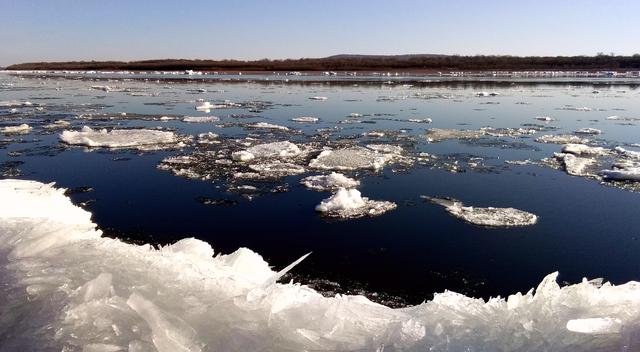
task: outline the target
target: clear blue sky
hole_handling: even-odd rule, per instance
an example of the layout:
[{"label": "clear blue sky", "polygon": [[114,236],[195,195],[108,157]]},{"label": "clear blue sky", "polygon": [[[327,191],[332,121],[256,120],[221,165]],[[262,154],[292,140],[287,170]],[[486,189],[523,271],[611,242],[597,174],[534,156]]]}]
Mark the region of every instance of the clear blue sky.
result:
[{"label": "clear blue sky", "polygon": [[629,54],[640,52],[640,0],[541,0],[537,1],[479,0],[396,0],[234,0],[217,1],[113,0],[0,0],[0,66],[24,61],[105,60],[109,59],[126,60],[157,58],[233,58],[242,59],[319,57],[342,53],[380,54],[429,53],[454,54],[569,55],[594,55],[598,52]]}]

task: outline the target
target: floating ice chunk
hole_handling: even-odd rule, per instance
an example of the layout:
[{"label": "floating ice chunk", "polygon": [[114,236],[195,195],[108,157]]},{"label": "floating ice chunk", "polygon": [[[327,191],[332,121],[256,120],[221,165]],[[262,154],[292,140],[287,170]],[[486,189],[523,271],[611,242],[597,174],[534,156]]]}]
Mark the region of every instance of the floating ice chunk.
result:
[{"label": "floating ice chunk", "polygon": [[609,170],[609,169],[601,171],[601,175],[604,180],[613,181],[633,181],[637,182],[640,181],[640,166],[632,167],[616,169]]},{"label": "floating ice chunk", "polygon": [[427,141],[431,143],[435,143],[450,139],[478,138],[486,134],[483,130],[466,130],[448,129],[444,129],[432,128],[427,131],[426,134]]},{"label": "floating ice chunk", "polygon": [[218,143],[217,138],[220,137],[216,134],[212,132],[205,132],[207,133],[202,133],[198,134],[198,138],[197,142],[201,144],[214,144]]},{"label": "floating ice chunk", "polygon": [[215,122],[220,121],[220,118],[216,116],[186,116],[184,117],[183,118],[183,122],[196,123],[204,123]]},{"label": "floating ice chunk", "polygon": [[589,142],[589,140],[584,138],[579,137],[574,135],[568,135],[543,135],[535,139],[535,141],[541,143],[564,144],[584,144]]},{"label": "floating ice chunk", "polygon": [[340,173],[331,172],[333,173],[326,175],[308,176],[299,182],[306,187],[315,190],[322,191],[326,191],[335,190],[339,188],[345,188],[347,189],[354,188],[360,185],[360,182],[344,175]]},{"label": "floating ice chunk", "polygon": [[25,134],[32,130],[32,126],[31,128],[28,124],[21,124],[16,126],[12,126],[0,127],[0,133],[9,134]]},{"label": "floating ice chunk", "polygon": [[580,333],[589,334],[617,334],[621,332],[622,327],[622,323],[620,319],[608,318],[593,318],[573,319],[568,321],[566,325],[567,330]]},{"label": "floating ice chunk", "polygon": [[610,154],[610,150],[600,147],[592,147],[587,145],[581,144],[565,144],[562,149],[562,152],[572,154],[577,156],[584,155],[589,155],[602,156]]},{"label": "floating ice chunk", "polygon": [[419,119],[411,118],[407,120],[408,122],[419,123],[432,123],[433,120],[431,118],[427,118]]},{"label": "floating ice chunk", "polygon": [[621,121],[640,121],[640,118],[638,117],[625,117],[619,116],[613,115],[615,116],[609,116],[605,118],[606,120]]},{"label": "floating ice chunk", "polygon": [[365,132],[362,134],[363,136],[372,137],[384,137],[385,135],[385,133],[384,132],[376,131],[373,131],[369,132]]},{"label": "floating ice chunk", "polygon": [[365,146],[367,148],[377,152],[389,154],[395,154],[399,155],[403,152],[403,148],[400,146],[393,145],[387,144],[369,144]]},{"label": "floating ice chunk", "polygon": [[576,156],[572,154],[564,153],[554,153],[554,157],[560,162],[564,169],[569,175],[586,177],[595,176],[587,170],[589,166],[594,165],[596,161],[594,158],[580,157]]},{"label": "floating ice chunk", "polygon": [[306,172],[306,170],[303,166],[291,163],[286,162],[274,161],[276,162],[257,163],[249,165],[249,168],[259,173],[264,176],[273,177],[280,177],[292,175],[297,175]]},{"label": "floating ice chunk", "polygon": [[499,208],[489,207],[483,208],[479,207],[465,206],[459,201],[452,199],[427,197],[423,197],[437,204],[444,206],[448,213],[465,221],[477,225],[495,227],[509,227],[534,225],[537,221],[538,217],[531,213],[513,208]]},{"label": "floating ice chunk", "polygon": [[635,182],[640,181],[640,160],[622,160],[612,165],[612,169],[603,170],[600,174],[604,180],[609,181],[633,181]]},{"label": "floating ice chunk", "polygon": [[99,90],[107,92],[109,92],[113,90],[110,86],[102,85],[95,85],[90,88],[94,90]]},{"label": "floating ice chunk", "polygon": [[63,120],[56,120],[54,123],[48,124],[44,126],[42,126],[46,129],[51,129],[49,130],[56,129],[65,128],[69,126],[70,126],[70,122]]},{"label": "floating ice chunk", "polygon": [[339,188],[332,196],[324,200],[316,207],[316,211],[320,212],[329,217],[344,218],[356,218],[366,216],[375,216],[380,215],[397,207],[396,203],[385,201],[374,201],[362,196],[358,190],[352,189]]},{"label": "floating ice chunk", "polygon": [[483,91],[475,93],[475,96],[479,97],[483,97],[496,96],[500,94],[496,92],[490,92]]},{"label": "floating ice chunk", "polygon": [[361,147],[351,147],[351,148],[332,150],[324,150],[314,159],[309,163],[309,167],[318,169],[329,170],[346,170],[367,169],[378,170],[393,159],[393,154],[379,153],[369,149]]},{"label": "floating ice chunk", "polygon": [[534,118],[539,121],[548,122],[554,121],[554,119],[548,116],[538,116]]},{"label": "floating ice chunk", "polygon": [[583,128],[579,129],[574,132],[575,134],[588,135],[598,135],[602,133],[602,131],[598,129],[592,128]]},{"label": "floating ice chunk", "polygon": [[280,130],[287,131],[290,129],[289,128],[285,126],[279,125],[263,122],[259,122],[252,124],[246,126],[253,128],[267,129]]},{"label": "floating ice chunk", "polygon": [[299,117],[295,117],[291,119],[292,121],[304,123],[314,123],[318,121],[319,119],[315,117],[307,116],[303,116]]},{"label": "floating ice chunk", "polygon": [[328,98],[324,96],[314,96],[309,98],[309,99],[312,100],[320,101],[324,101],[328,100]]},{"label": "floating ice chunk", "polygon": [[[130,352],[161,350],[208,350],[235,351],[274,350],[376,350],[523,351],[567,351],[618,351],[622,344],[632,352],[639,349],[640,283],[632,282],[617,286],[607,283],[597,285],[587,281],[562,287],[556,283],[558,272],[547,275],[535,291],[484,301],[448,291],[436,294],[434,299],[413,307],[393,309],[371,302],[362,296],[338,296],[327,298],[305,285],[272,283],[277,275],[259,255],[248,249],[240,249],[229,255],[210,256],[212,252],[206,243],[194,239],[181,241],[173,248],[155,249],[149,245],[139,246],[100,236],[89,212],[73,205],[62,189],[37,182],[20,180],[0,180],[0,274],[3,278],[0,293],[2,298],[0,328],[4,333],[1,347],[9,351],[56,350],[89,348],[106,349],[121,346]],[[95,300],[87,302],[74,297],[81,287],[107,287],[96,291]],[[41,282],[39,295],[28,295],[34,282]],[[111,289],[103,273],[111,273]]]},{"label": "floating ice chunk", "polygon": [[640,152],[636,151],[627,150],[623,148],[618,146],[619,147],[614,148],[614,151],[618,153],[627,158],[636,160],[640,161]]},{"label": "floating ice chunk", "polygon": [[62,132],[60,139],[64,142],[71,145],[82,145],[90,147],[125,148],[133,148],[143,150],[148,150],[168,148],[178,146],[180,141],[173,132],[144,129],[115,130],[107,131],[106,129],[94,130],[87,126],[78,131],[71,131],[67,130]]},{"label": "floating ice chunk", "polygon": [[269,158],[281,158],[294,157],[300,155],[302,152],[300,148],[294,143],[287,141],[276,142],[260,144],[251,147],[243,151],[231,153],[233,160],[244,161],[256,158],[262,159]]},{"label": "floating ice chunk", "polygon": [[202,102],[196,105],[195,109],[197,110],[204,111],[210,110],[216,107],[216,106],[207,101],[203,102]]},{"label": "floating ice chunk", "polygon": [[231,156],[233,161],[239,161],[243,162],[253,160],[256,156],[251,153],[247,151],[243,150],[241,151],[233,152]]},{"label": "floating ice chunk", "polygon": [[348,115],[351,118],[356,118],[364,116],[360,113],[353,112]]}]

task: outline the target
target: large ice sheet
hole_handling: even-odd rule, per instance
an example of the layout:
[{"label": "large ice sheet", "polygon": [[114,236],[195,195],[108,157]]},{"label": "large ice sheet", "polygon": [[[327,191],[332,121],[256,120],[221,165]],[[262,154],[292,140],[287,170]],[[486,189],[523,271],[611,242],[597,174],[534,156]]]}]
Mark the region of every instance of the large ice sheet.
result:
[{"label": "large ice sheet", "polygon": [[156,249],[148,245],[138,246],[103,237],[90,220],[91,214],[73,205],[60,189],[42,183],[20,180],[1,180],[0,185],[0,298],[0,351],[256,351],[344,350],[389,351],[634,351],[640,349],[640,282],[631,282],[616,286],[598,281],[586,281],[561,288],[556,282],[557,273],[549,274],[534,291],[484,301],[447,291],[420,305],[401,309],[392,309],[372,302],[361,296],[338,296],[326,298],[304,285],[273,283],[279,277],[258,254],[243,248],[229,255],[216,255],[207,243],[194,239],[184,239],[172,245]]}]

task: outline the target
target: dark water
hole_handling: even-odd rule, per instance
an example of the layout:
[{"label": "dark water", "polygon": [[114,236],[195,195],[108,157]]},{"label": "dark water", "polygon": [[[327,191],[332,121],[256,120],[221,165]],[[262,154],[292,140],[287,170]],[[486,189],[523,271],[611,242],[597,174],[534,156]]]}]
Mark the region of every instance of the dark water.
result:
[{"label": "dark water", "polygon": [[[602,277],[614,283],[640,279],[640,194],[601,185],[597,181],[569,176],[564,172],[540,166],[504,164],[505,160],[540,159],[560,150],[560,145],[536,143],[533,137],[548,133],[569,133],[583,127],[599,128],[604,133],[596,138],[609,145],[640,144],[640,123],[606,120],[606,116],[640,117],[640,92],[633,86],[580,84],[502,84],[410,86],[399,84],[301,84],[235,82],[99,81],[35,78],[0,75],[0,102],[31,101],[33,106],[12,107],[0,106],[0,127],[28,123],[34,129],[27,135],[1,137],[0,163],[21,161],[19,177],[57,183],[64,187],[92,186],[93,192],[71,194],[73,201],[86,203],[96,223],[108,234],[136,242],[169,243],[188,236],[208,241],[219,254],[245,246],[263,255],[268,262],[279,269],[308,251],[314,253],[295,269],[294,279],[339,292],[364,292],[394,304],[419,303],[446,289],[484,298],[530,290],[549,272],[560,271],[560,280],[573,283],[588,278]],[[359,173],[361,194],[372,199],[394,201],[399,208],[378,217],[342,221],[328,220],[318,215],[313,208],[330,193],[309,191],[298,183],[307,174],[283,178],[290,191],[264,194],[250,200],[226,191],[226,180],[203,181],[186,179],[155,168],[163,158],[189,151],[114,151],[61,146],[57,133],[43,129],[46,120],[68,119],[73,130],[85,125],[96,127],[161,127],[174,129],[182,135],[212,131],[224,138],[243,137],[252,132],[240,126],[221,128],[209,123],[189,124],[178,121],[160,122],[134,118],[97,121],[75,118],[83,113],[115,113],[190,116],[207,115],[194,111],[195,98],[214,102],[229,100],[235,102],[261,101],[266,104],[251,122],[262,121],[295,127],[303,132],[289,138],[301,142],[316,133],[316,128],[330,128],[351,113],[377,114],[361,118],[374,123],[348,124],[332,138],[356,137],[369,130],[405,131],[416,138],[413,151],[461,158],[460,152],[482,157],[491,170],[454,173],[419,165],[398,172],[389,166],[379,174]],[[453,197],[473,206],[515,207],[540,216],[535,226],[501,229],[474,226],[447,214],[443,207],[421,200],[420,195]],[[504,146],[452,140],[428,145],[422,136],[427,128],[519,127],[524,124],[540,124],[534,116],[550,116],[557,120],[548,125],[558,129],[523,138],[502,138],[520,144]],[[235,121],[228,115],[250,113],[244,108],[211,111],[223,121]],[[198,197],[235,200],[237,205],[215,206],[200,204]],[[105,92],[88,89],[96,84],[131,88],[122,92]],[[288,119],[298,116],[314,116],[322,119],[316,124],[296,124]],[[432,117],[432,124],[416,124],[398,120]],[[475,97],[479,89],[500,92],[496,97]],[[567,106],[590,107],[591,111],[566,110]],[[327,96],[327,101],[310,101],[311,96]],[[153,93],[149,96],[133,96],[132,92]],[[206,93],[193,92],[202,87]]]}]

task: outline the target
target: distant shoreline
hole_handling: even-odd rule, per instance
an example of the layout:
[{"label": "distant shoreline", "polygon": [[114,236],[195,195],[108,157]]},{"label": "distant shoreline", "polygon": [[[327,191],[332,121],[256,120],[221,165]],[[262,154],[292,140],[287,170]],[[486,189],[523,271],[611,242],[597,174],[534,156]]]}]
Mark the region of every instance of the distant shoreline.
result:
[{"label": "distant shoreline", "polygon": [[476,72],[487,71],[602,71],[628,72],[640,70],[640,54],[630,56],[614,56],[608,55],[588,56],[526,57],[504,56],[457,56],[435,55],[403,55],[391,56],[369,55],[340,55],[323,58],[306,58],[300,59],[243,61],[239,60],[194,60],[170,59],[131,61],[80,61],[58,62],[39,62],[23,63],[7,66],[6,70],[75,70],[108,71],[194,71],[227,73],[234,72],[268,73],[279,72],[332,73],[332,71],[349,72],[398,72],[428,74],[448,73],[458,71]]}]

